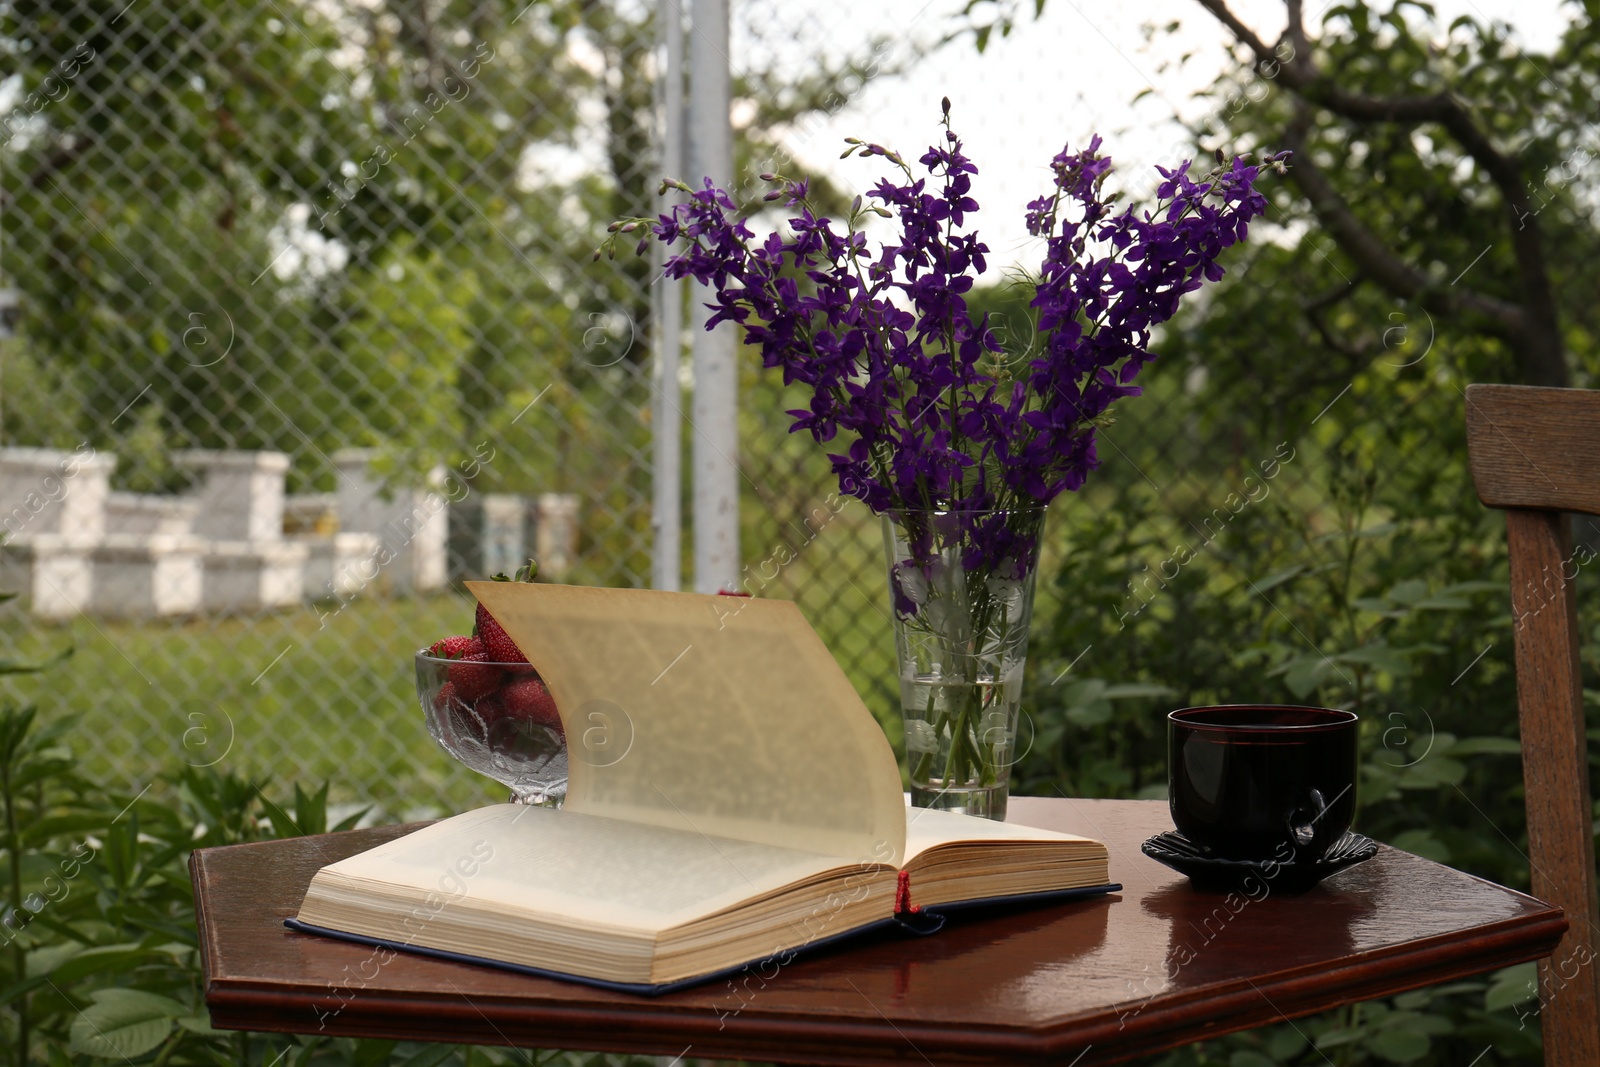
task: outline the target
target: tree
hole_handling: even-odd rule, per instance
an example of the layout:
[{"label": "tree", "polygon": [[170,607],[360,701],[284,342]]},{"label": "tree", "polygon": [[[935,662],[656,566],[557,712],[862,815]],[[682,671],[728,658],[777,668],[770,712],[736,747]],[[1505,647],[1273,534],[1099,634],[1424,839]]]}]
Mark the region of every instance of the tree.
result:
[{"label": "tree", "polygon": [[[351,445],[380,447],[388,475],[413,482],[431,468],[494,451],[471,481],[478,492],[579,492],[585,497],[581,553],[597,565],[574,579],[638,584],[649,572],[650,261],[629,256],[596,265],[589,256],[610,219],[658,209],[656,4],[632,0],[212,0],[64,5],[28,0],[0,9],[0,72],[22,86],[22,105],[4,120],[0,266],[22,298],[18,336],[0,343],[0,440],[71,447],[84,440],[119,456],[118,488],[171,491],[187,477],[169,456],[184,447],[275,449],[291,453],[290,491],[333,488],[332,451]],[[840,107],[856,81],[887,72],[875,41],[825,64],[746,69],[734,82],[741,177],[752,188],[788,128],[813,113]]]},{"label": "tree", "polygon": [[[1593,4],[1575,11],[1559,46],[1549,55],[1532,54],[1514,44],[1512,27],[1460,17],[1441,32],[1430,5],[1400,0],[1384,11],[1363,2],[1330,7],[1315,35],[1304,24],[1300,0],[1285,0],[1286,26],[1273,38],[1244,23],[1223,0],[1196,1],[1236,39],[1239,65],[1215,87],[1218,98],[1249,93],[1252,107],[1221,109],[1191,130],[1202,151],[1284,146],[1295,153],[1289,176],[1304,200],[1279,198],[1279,222],[1313,222],[1341,254],[1316,253],[1329,268],[1298,316],[1349,369],[1379,349],[1330,329],[1330,315],[1364,293],[1375,293],[1424,313],[1443,332],[1494,340],[1494,351],[1480,369],[1529,384],[1570,385],[1575,350],[1585,364],[1598,321],[1586,265],[1597,251],[1588,109],[1600,70],[1600,33]],[[1011,2],[998,24],[1005,33],[1018,16]]]}]

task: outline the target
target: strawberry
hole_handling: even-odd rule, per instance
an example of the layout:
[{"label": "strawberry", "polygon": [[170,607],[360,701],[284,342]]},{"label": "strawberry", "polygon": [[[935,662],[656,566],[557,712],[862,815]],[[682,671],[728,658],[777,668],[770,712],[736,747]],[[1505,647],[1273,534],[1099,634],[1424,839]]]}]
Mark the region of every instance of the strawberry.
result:
[{"label": "strawberry", "polygon": [[481,603],[477,606],[475,631],[488,653],[490,661],[498,663],[528,663],[527,657]]},{"label": "strawberry", "polygon": [[505,716],[504,705],[498,693],[492,693],[477,700],[474,706],[474,711],[486,729],[492,728],[494,724]]},{"label": "strawberry", "polygon": [[448,680],[455,688],[455,695],[462,701],[473,702],[495,691],[500,685],[503,675],[499,667],[493,665],[487,652],[475,652],[455,659],[448,669]]},{"label": "strawberry", "polygon": [[487,743],[494,724],[504,713],[497,695],[491,694],[470,704],[457,700],[451,712],[451,717],[457,731],[461,736],[482,744]]},{"label": "strawberry", "polygon": [[510,682],[501,691],[500,696],[508,716],[546,726],[560,728],[560,718],[554,701],[546,686],[537,676],[527,676]]},{"label": "strawberry", "polygon": [[502,680],[502,671],[490,664],[490,657],[483,643],[478,637],[457,635],[440,640],[429,648],[429,654],[453,661],[447,669],[447,685],[452,689],[451,698],[470,703],[495,690]]},{"label": "strawberry", "polygon": [[[482,640],[489,653],[492,662],[517,664],[528,662],[528,658],[481,603],[476,608],[474,634]],[[501,573],[493,576],[492,581],[509,582],[514,580],[530,583],[534,582],[537,571],[537,563],[531,559],[526,566],[518,570],[515,579]]]},{"label": "strawberry", "polygon": [[458,659],[474,652],[480,652],[485,650],[479,640],[472,636],[459,635],[443,638],[428,648],[429,655],[446,659]]},{"label": "strawberry", "polygon": [[444,711],[450,708],[458,699],[454,684],[447,680],[434,696],[433,706],[436,711]]}]

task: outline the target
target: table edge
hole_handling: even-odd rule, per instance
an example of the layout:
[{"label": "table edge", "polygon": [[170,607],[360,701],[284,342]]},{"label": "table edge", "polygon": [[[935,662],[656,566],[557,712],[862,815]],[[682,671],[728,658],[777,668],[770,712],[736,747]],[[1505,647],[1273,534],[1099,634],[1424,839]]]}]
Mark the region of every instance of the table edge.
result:
[{"label": "table edge", "polygon": [[[1447,980],[1549,956],[1569,927],[1561,910],[1520,892],[1459,871],[1461,875],[1516,896],[1531,909],[1481,928],[1469,944],[1443,934],[1392,945],[1334,965],[1305,965],[1256,980],[1244,979],[1209,989],[1153,997],[1028,1028],[900,1021],[887,1036],[876,1018],[845,1020],[830,1016],[763,1016],[757,1007],[724,1017],[700,1004],[687,1011],[667,1000],[633,999],[605,1005],[534,1004],[505,997],[468,998],[463,992],[370,992],[343,1003],[337,1012],[317,1011],[333,1003],[334,983],[321,995],[279,982],[215,976],[208,944],[211,932],[203,892],[194,895],[206,1000],[214,1027],[264,1032],[307,1033],[306,1014],[319,1017],[322,1035],[433,1041],[469,1040],[474,1043],[673,1054],[689,1043],[702,1056],[848,1065],[902,1064],[907,1041],[922,1054],[952,1061],[1050,1062],[1077,1053],[1079,1067],[1112,1063],[1345,1004],[1388,996]],[[206,865],[208,849],[191,852],[188,867],[196,886]],[[502,1041],[486,1041],[481,1032],[486,1022]],[[279,845],[276,839],[221,848]]]},{"label": "table edge", "polygon": [[[784,1061],[869,1065],[903,1061],[903,1042],[909,1041],[927,1056],[989,1058],[1001,1053],[1013,1060],[1046,1062],[1075,1051],[1115,1043],[1105,1056],[1085,1056],[1081,1064],[1110,1063],[1330,1008],[1330,992],[1339,1005],[1393,995],[1462,975],[1459,966],[1467,962],[1475,974],[1549,955],[1569,925],[1558,908],[1546,909],[1496,923],[1471,945],[1463,946],[1442,936],[1397,945],[1334,968],[1304,967],[1252,983],[1247,979],[1220,990],[1153,997],[1133,1011],[1114,1011],[1099,1023],[1077,1016],[1032,1029],[940,1025],[900,1021],[890,1036],[872,1019],[765,1017],[753,1010],[713,1021],[716,1012],[674,1010],[671,1002],[642,999],[603,1006],[532,1005],[503,998],[469,998],[462,994],[369,994],[346,1003],[320,1031],[331,1036],[363,1036],[423,1040],[450,1040],[447,1020],[458,1019],[475,1032],[486,1021],[508,1044],[620,1051],[619,1035],[649,1030],[632,1051],[676,1051],[676,1042],[690,1043],[703,1055],[730,1054]],[[317,1004],[331,999],[249,980],[211,978],[208,972],[204,995],[215,1027],[270,1032],[306,1032],[288,1025],[289,1015],[318,1015]],[[350,1010],[364,1000],[376,1011]],[[427,1022],[407,1023],[413,1015]]]}]

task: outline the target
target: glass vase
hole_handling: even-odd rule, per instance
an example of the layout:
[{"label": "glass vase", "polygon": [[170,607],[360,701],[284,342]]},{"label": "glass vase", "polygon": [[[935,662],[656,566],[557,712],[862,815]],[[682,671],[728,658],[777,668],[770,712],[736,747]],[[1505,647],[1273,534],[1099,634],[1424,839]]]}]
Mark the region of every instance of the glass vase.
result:
[{"label": "glass vase", "polygon": [[886,513],[883,522],[912,805],[939,808],[997,820],[1005,818],[1031,620],[1040,536],[1045,508],[1035,506],[1002,510],[970,511],[913,510]]}]

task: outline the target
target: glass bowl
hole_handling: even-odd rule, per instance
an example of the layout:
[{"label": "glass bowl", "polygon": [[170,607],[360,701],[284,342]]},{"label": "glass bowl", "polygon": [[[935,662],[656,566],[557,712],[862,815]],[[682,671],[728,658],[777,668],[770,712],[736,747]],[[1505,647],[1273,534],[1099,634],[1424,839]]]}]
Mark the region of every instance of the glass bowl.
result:
[{"label": "glass bowl", "polygon": [[441,658],[420,650],[415,656],[417,688],[430,734],[450,755],[468,767],[511,788],[513,803],[556,806],[568,791],[568,753],[562,724],[537,672],[527,663],[487,663]]}]

